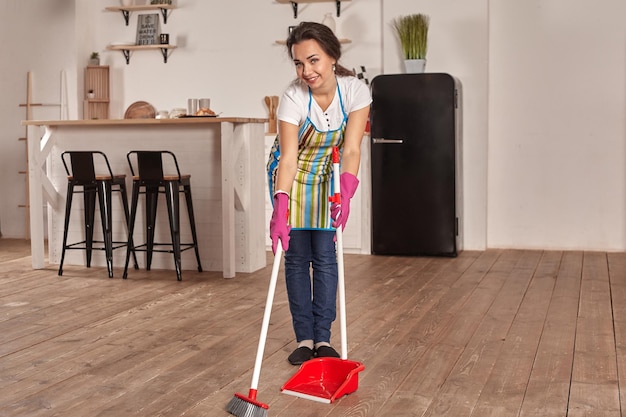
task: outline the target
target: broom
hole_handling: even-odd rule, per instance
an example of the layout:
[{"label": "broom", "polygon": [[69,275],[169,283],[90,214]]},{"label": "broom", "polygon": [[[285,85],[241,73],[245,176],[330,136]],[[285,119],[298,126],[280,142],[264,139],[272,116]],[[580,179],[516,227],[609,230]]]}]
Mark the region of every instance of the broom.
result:
[{"label": "broom", "polygon": [[279,239],[273,264],[271,276],[259,341],[251,385],[248,396],[239,393],[235,393],[234,397],[228,404],[226,408],[227,412],[238,417],[266,417],[269,406],[256,400],[257,394],[257,389],[260,375],[260,371],[269,324],[271,312],[278,275],[282,252],[282,246]]}]

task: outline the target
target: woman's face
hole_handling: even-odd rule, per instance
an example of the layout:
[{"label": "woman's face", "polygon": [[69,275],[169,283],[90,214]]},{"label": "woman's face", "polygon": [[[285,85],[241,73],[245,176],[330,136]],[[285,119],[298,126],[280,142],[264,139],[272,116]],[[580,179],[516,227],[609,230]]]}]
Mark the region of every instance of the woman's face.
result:
[{"label": "woman's face", "polygon": [[335,82],[335,75],[333,70],[333,66],[337,61],[328,55],[327,55],[316,40],[305,40],[292,46],[292,55],[298,77],[306,83],[312,90],[323,89],[323,87],[334,88]]}]

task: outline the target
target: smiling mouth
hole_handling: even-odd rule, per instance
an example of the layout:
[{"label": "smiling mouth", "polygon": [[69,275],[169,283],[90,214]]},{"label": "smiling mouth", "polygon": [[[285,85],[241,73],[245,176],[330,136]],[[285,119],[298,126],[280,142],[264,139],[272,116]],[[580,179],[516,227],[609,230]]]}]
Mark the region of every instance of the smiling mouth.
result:
[{"label": "smiling mouth", "polygon": [[316,81],[319,77],[318,76],[315,76],[311,77],[304,77],[304,80],[308,83],[312,83]]}]

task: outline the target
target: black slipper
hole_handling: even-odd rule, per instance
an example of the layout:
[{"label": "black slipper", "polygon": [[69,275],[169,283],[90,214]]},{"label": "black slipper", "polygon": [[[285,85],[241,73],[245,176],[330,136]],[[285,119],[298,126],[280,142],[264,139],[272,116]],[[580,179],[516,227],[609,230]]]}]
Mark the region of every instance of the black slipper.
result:
[{"label": "black slipper", "polygon": [[306,361],[314,358],[314,354],[313,350],[305,346],[301,346],[295,350],[289,355],[288,360],[292,365],[300,365]]},{"label": "black slipper", "polygon": [[329,357],[340,358],[340,356],[335,350],[335,349],[329,346],[320,346],[320,347],[316,349],[316,355],[318,358],[323,357]]}]

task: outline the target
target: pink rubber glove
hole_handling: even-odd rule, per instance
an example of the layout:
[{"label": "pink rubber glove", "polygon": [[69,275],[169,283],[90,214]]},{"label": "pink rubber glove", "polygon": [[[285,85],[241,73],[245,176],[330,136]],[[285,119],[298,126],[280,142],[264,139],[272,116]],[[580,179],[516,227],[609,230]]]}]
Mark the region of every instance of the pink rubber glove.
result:
[{"label": "pink rubber glove", "polygon": [[341,202],[340,204],[334,203],[331,204],[331,217],[334,221],[332,224],[334,228],[342,227],[342,231],[345,230],[345,226],[348,220],[350,209],[350,200],[354,195],[359,184],[357,177],[350,173],[345,172],[340,175],[340,186]]},{"label": "pink rubber glove", "polygon": [[283,192],[279,192],[274,195],[273,212],[270,224],[270,237],[272,241],[272,250],[275,255],[276,251],[279,238],[280,240],[284,251],[288,251],[290,237],[289,236],[291,228],[287,223],[288,218],[289,200],[289,195]]}]

